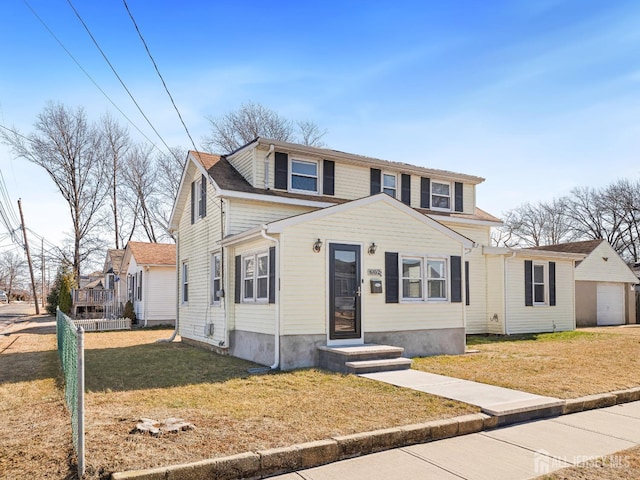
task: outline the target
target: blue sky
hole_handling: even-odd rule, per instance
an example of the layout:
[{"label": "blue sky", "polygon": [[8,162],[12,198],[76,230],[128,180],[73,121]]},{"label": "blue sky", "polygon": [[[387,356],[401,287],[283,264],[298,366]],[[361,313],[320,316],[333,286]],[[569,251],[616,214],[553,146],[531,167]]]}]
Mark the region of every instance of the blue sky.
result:
[{"label": "blue sky", "polygon": [[[640,178],[640,4],[633,1],[399,1],[169,1],[127,0],[139,26],[198,147],[208,128],[207,116],[218,116],[248,101],[261,103],[292,119],[310,119],[329,131],[324,140],[328,148],[481,176],[488,180],[478,187],[478,206],[496,215],[521,204],[565,195],[575,186],[601,187],[619,178]],[[109,111],[124,124],[116,110],[69,57],[22,0],[5,0],[0,8],[0,123],[28,133],[48,100],[85,108],[92,120]],[[121,1],[72,0],[75,7],[149,118],[168,144],[189,147],[189,141],[150,62]],[[148,137],[161,145],[120,85],[65,0],[28,0],[29,4],[104,91]],[[17,158],[0,145],[0,166],[13,201],[21,196],[29,227],[57,243],[71,227],[67,209],[52,183],[41,169]],[[133,137],[142,138],[130,125]]]}]

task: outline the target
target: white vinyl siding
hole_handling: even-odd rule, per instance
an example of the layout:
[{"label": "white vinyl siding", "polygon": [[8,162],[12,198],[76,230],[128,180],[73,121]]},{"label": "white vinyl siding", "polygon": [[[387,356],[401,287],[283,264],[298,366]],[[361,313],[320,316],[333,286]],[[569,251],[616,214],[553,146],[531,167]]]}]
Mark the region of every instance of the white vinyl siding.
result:
[{"label": "white vinyl siding", "polygon": [[638,283],[638,279],[610,245],[606,242],[601,242],[576,268],[576,280],[581,281],[610,282]]},{"label": "white vinyl siding", "polygon": [[263,152],[252,149],[247,149],[247,150],[231,157],[227,157],[230,164],[254,187],[262,187],[265,185],[260,185],[258,180],[253,177],[255,172],[254,167],[254,151],[258,156]]},{"label": "white vinyl siding", "polygon": [[518,256],[506,260],[508,295],[506,299],[506,334],[513,334],[573,330],[575,326],[575,312],[574,305],[575,285],[573,271],[573,261],[562,260],[555,258],[550,258],[546,260],[538,259],[532,259],[534,263],[554,261],[556,265],[556,306],[543,305],[533,308],[525,306],[524,269],[525,258]]},{"label": "white vinyl siding", "polygon": [[[409,302],[397,304],[385,304],[385,294],[371,294],[368,284],[370,278],[367,274],[369,269],[384,271],[384,252],[413,252],[446,257],[453,255],[461,255],[461,245],[442,233],[385,203],[377,202],[285,228],[280,240],[283,251],[283,261],[281,283],[281,308],[283,334],[327,334],[327,249],[330,242],[360,244],[364,238],[363,253],[371,241],[375,241],[378,250],[374,255],[362,254],[362,269],[365,286],[362,295],[362,319],[364,332],[375,332],[451,328],[463,328],[463,303],[437,302]],[[312,245],[320,237],[324,244],[320,253],[313,253]]]},{"label": "white vinyl siding", "polygon": [[[178,283],[180,287],[179,296],[179,334],[183,337],[217,346],[226,345],[225,324],[226,298],[221,299],[221,308],[211,308],[210,287],[211,275],[211,250],[221,238],[221,230],[220,199],[212,195],[207,195],[207,216],[194,224],[190,224],[189,197],[182,206],[182,213],[180,217],[178,248],[178,260],[180,270],[182,261],[189,260],[189,303],[182,303],[182,284]],[[187,171],[186,186],[202,174],[192,165]],[[225,256],[223,270],[228,273],[229,259]],[[207,325],[214,324],[214,336],[206,335],[210,331]],[[173,290],[177,285],[173,283]]]},{"label": "white vinyl siding", "polygon": [[370,194],[370,169],[342,163],[336,161],[335,166],[335,197],[339,198],[354,199],[366,197]]},{"label": "white vinyl siding", "polygon": [[[505,260],[504,256],[498,255],[486,255],[486,315],[469,317],[471,316],[467,314],[467,333],[476,334],[484,333],[499,334],[505,334],[504,328],[505,314],[505,290],[508,288],[518,289],[518,285],[514,285],[510,287],[505,286],[504,282],[505,278],[504,265]],[[472,306],[476,301],[472,294]]]},{"label": "white vinyl siding", "polygon": [[243,200],[241,199],[231,199],[226,202],[227,214],[229,217],[228,234],[233,235],[270,222],[312,211],[318,208],[291,205]]}]

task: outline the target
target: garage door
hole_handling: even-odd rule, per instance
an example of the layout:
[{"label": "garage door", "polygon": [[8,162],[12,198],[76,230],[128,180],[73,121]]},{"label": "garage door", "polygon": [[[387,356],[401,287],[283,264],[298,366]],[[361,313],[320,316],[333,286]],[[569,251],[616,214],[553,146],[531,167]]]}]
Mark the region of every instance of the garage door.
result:
[{"label": "garage door", "polygon": [[619,325],[625,323],[624,294],[624,289],[623,284],[603,283],[597,284],[597,325]]}]

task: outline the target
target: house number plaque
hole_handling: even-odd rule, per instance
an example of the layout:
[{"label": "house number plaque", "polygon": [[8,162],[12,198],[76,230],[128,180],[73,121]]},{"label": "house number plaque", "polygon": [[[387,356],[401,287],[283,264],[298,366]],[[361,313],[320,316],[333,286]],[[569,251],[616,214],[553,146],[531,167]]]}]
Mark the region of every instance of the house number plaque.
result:
[{"label": "house number plaque", "polygon": [[382,270],[380,269],[369,269],[368,268],[367,273],[369,276],[375,276],[382,277]]}]

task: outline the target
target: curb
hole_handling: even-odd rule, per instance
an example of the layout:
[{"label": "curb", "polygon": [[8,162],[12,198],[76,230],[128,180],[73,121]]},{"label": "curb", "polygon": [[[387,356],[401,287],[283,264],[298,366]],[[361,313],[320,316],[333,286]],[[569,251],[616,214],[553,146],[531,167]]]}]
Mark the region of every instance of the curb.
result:
[{"label": "curb", "polygon": [[517,415],[488,415],[484,413],[472,414],[417,424],[334,437],[327,439],[290,446],[250,452],[191,463],[151,469],[111,473],[111,480],[197,480],[211,478],[222,480],[257,480],[395,448],[403,447],[492,429],[530,420],[569,414],[627,403],[640,400],[640,387],[565,400],[559,408],[527,411]]}]

